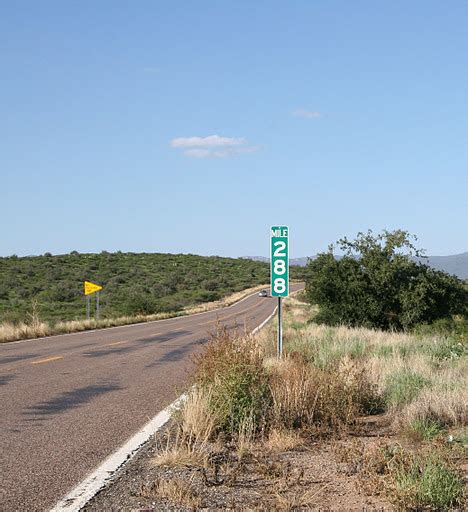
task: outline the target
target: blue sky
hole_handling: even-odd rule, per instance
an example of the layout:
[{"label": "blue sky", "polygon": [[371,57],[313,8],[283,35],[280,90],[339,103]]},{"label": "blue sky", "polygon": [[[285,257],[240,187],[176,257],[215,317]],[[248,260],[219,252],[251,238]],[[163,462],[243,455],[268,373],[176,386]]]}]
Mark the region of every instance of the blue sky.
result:
[{"label": "blue sky", "polygon": [[468,250],[467,236],[468,202],[468,4],[464,1],[244,1],[172,1],[19,0],[0,3],[0,97],[1,255],[82,252],[110,250],[236,255],[268,255],[270,225],[287,224],[290,228],[292,258],[324,250],[332,240],[364,230],[404,228],[418,235],[420,244],[430,254],[453,254]]}]

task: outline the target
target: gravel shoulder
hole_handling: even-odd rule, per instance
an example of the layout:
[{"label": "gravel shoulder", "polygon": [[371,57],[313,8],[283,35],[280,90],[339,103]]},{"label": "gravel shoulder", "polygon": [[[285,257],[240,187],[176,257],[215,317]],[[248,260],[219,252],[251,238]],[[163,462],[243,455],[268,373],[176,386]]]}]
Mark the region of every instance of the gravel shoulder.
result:
[{"label": "gravel shoulder", "polygon": [[260,445],[255,445],[241,456],[228,444],[212,446],[211,465],[205,469],[197,465],[186,465],[175,467],[154,465],[153,460],[157,453],[166,449],[171,443],[170,426],[156,434],[141,450],[135,458],[117,472],[111,482],[91,500],[83,510],[87,512],[110,511],[137,511],[162,510],[177,511],[200,510],[283,510],[348,511],[389,511],[394,509],[382,496],[370,493],[362,479],[359,468],[342,454],[351,453],[358,447],[367,449],[376,444],[391,440],[387,417],[373,417],[370,421],[364,420],[355,431],[344,437],[331,439],[324,439],[314,436],[304,438],[302,444],[293,449],[284,451],[269,451]]}]

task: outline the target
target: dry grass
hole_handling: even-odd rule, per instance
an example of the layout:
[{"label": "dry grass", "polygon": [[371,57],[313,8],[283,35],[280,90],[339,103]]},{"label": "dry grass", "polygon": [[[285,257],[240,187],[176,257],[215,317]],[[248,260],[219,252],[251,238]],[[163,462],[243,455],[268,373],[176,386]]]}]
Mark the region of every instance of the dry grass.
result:
[{"label": "dry grass", "polygon": [[360,468],[360,481],[363,488],[367,493],[384,492],[398,510],[452,510],[462,504],[464,500],[463,481],[457,468],[454,464],[450,453],[435,447],[430,447],[417,452],[404,449],[400,446],[380,443],[371,450],[362,454]]},{"label": "dry grass", "polygon": [[[321,510],[316,507],[319,495],[326,492],[328,487],[330,487],[331,483],[326,483],[317,489],[311,489],[304,491],[294,492],[278,491],[274,493],[275,501],[274,506],[274,510],[286,511],[309,510]],[[329,510],[331,509],[325,508],[322,510]]]},{"label": "dry grass", "polygon": [[0,326],[0,342],[5,342],[23,339],[42,337],[47,336],[53,333],[50,326],[46,323],[42,323],[34,325],[30,325],[25,323],[14,324],[8,323],[2,323]]},{"label": "dry grass", "polygon": [[439,389],[426,389],[412,402],[403,408],[396,419],[396,425],[402,428],[406,428],[417,422],[430,420],[444,427],[461,427],[468,424],[468,388],[462,389],[443,390]]},{"label": "dry grass", "polygon": [[301,497],[296,494],[291,494],[289,493],[276,491],[274,494],[275,501],[274,506],[274,510],[282,511],[287,512],[299,509],[303,503]]},{"label": "dry grass", "polygon": [[199,306],[186,308],[182,311],[176,312],[161,313],[149,315],[142,315],[124,316],[99,320],[91,319],[73,320],[52,324],[40,321],[33,308],[33,313],[29,321],[16,324],[5,322],[0,324],[0,343],[26,339],[31,339],[53,335],[64,334],[102,328],[122,326],[132,324],[149,322],[182,316],[197,313],[209,311],[229,306],[259,290],[264,289],[266,285],[250,288],[234,294],[215,302],[206,303]]},{"label": "dry grass", "polygon": [[293,430],[289,430],[281,428],[275,428],[270,431],[267,439],[264,444],[265,448],[269,451],[274,452],[280,452],[289,451],[297,448],[303,445],[304,441],[299,432]]},{"label": "dry grass", "polygon": [[182,406],[178,414],[178,421],[182,431],[187,437],[194,438],[199,443],[204,444],[212,438],[218,427],[219,420],[209,407],[212,400],[212,390],[208,387],[202,390],[195,385],[190,391],[186,400]]},{"label": "dry grass", "polygon": [[[399,444],[385,440],[348,442],[336,450],[335,457],[348,465],[347,474],[372,495],[388,493],[397,506],[427,507],[433,504],[454,505],[462,502],[458,473],[451,460],[445,458],[444,452],[450,450],[445,429],[461,429],[468,423],[468,375],[465,358],[457,352],[447,351],[447,339],[436,337],[422,338],[403,333],[386,333],[374,330],[324,326],[308,323],[309,307],[295,298],[286,300],[284,337],[285,357],[279,361],[275,356],[276,334],[273,322],[253,337],[220,331],[196,361],[195,386],[178,416],[180,437],[158,455],[158,464],[198,466],[207,486],[235,486],[245,472],[254,469],[263,481],[276,480],[268,504],[276,510],[311,509],[330,492],[331,480],[307,490],[296,484],[291,472],[281,461],[286,453],[324,435],[340,435],[348,432],[361,433],[380,420],[358,421],[359,416],[387,411],[394,421],[392,433],[419,429],[423,447],[429,441],[440,450],[435,456],[404,451]],[[444,432],[432,442],[432,432]],[[387,417],[384,437],[392,421]],[[458,448],[462,440],[451,443]],[[207,472],[213,472],[213,478],[207,478]]]},{"label": "dry grass", "polygon": [[201,443],[187,436],[177,427],[175,434],[169,433],[167,436],[165,445],[159,447],[158,453],[152,458],[152,463],[156,466],[167,466],[171,467],[190,466],[206,466],[208,458],[207,447],[206,443]]},{"label": "dry grass", "polygon": [[257,428],[254,417],[255,416],[251,415],[244,418],[241,423],[238,430],[235,440],[236,453],[238,461],[241,461],[244,457],[252,452],[254,448],[255,443],[256,431]]},{"label": "dry grass", "polygon": [[32,339],[40,337],[78,332],[95,329],[122,326],[131,324],[155,321],[185,315],[182,311],[173,314],[167,313],[163,313],[151,315],[144,315],[126,316],[97,320],[93,319],[87,320],[75,320],[57,323],[52,325],[46,322],[26,323],[13,324],[9,323],[4,323],[0,324],[0,343],[25,339]]},{"label": "dry grass", "polygon": [[141,493],[142,497],[157,498],[168,501],[174,505],[188,508],[192,510],[197,510],[202,506],[203,502],[202,498],[191,483],[181,478],[175,477],[170,478],[159,478],[153,485],[142,488]]},{"label": "dry grass", "polygon": [[290,297],[285,303],[285,328],[284,335],[285,357],[280,361],[273,356],[275,344],[275,327],[271,324],[255,336],[242,336],[220,333],[198,360],[196,378],[206,396],[197,398],[203,402],[200,406],[194,405],[194,417],[198,406],[200,430],[210,417],[210,432],[228,429],[232,433],[240,433],[243,422],[252,417],[257,430],[311,428],[341,430],[354,422],[358,416],[390,410],[395,420],[395,426],[404,429],[413,422],[431,420],[447,427],[466,426],[468,413],[468,371],[465,358],[445,359],[447,340],[440,337],[421,338],[404,333],[384,332],[364,328],[332,327],[307,323],[312,308],[295,297]]},{"label": "dry grass", "polygon": [[315,410],[322,388],[318,371],[306,363],[299,356],[295,358],[286,358],[282,360],[270,361],[270,392],[272,397],[271,416],[274,424],[288,428],[296,428],[313,423]]},{"label": "dry grass", "polygon": [[284,427],[288,429],[318,427],[323,431],[331,429],[336,432],[344,429],[355,421],[360,414],[374,412],[379,401],[374,388],[368,380],[364,368],[345,357],[333,370],[325,370],[315,367],[307,362],[301,354],[295,352],[288,357],[274,364],[270,363],[270,390],[272,398],[270,413],[273,425]]},{"label": "dry grass", "polygon": [[210,451],[210,442],[217,430],[217,419],[210,409],[211,391],[207,388],[202,390],[195,386],[190,390],[186,399],[174,416],[175,420],[173,429],[168,431],[165,444],[160,446],[156,455],[152,460],[153,465],[178,467],[183,466],[192,466],[207,467]]},{"label": "dry grass", "polygon": [[288,324],[300,323],[304,324],[310,320],[311,314],[311,310],[315,309],[308,304],[302,301],[300,298],[303,292],[301,291],[296,291],[289,296],[284,303],[284,310],[287,315],[287,320]]},{"label": "dry grass", "polygon": [[356,369],[365,369],[366,378],[373,389],[373,394],[381,397],[397,420],[396,425],[404,426],[416,419],[435,419],[446,426],[455,426],[466,425],[468,414],[468,374],[467,359],[463,355],[463,347],[458,345],[454,351],[450,344],[454,342],[442,336],[419,337],[406,333],[386,332],[362,328],[334,327],[312,324],[306,324],[297,329],[293,322],[301,318],[305,307],[294,300],[290,304],[290,319],[284,332],[284,340],[285,352],[290,354],[301,353],[312,366],[324,370],[346,374],[340,367],[351,364]]}]

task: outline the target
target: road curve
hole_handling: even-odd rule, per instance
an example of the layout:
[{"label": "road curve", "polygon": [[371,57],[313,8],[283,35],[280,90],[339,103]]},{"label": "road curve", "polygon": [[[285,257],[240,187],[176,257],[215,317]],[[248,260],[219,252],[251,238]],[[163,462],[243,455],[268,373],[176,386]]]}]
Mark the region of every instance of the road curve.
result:
[{"label": "road curve", "polygon": [[[1,409],[0,466],[0,511],[46,511],[154,416],[174,400],[188,384],[191,357],[209,337],[218,324],[231,328],[254,329],[274,311],[276,300],[253,295],[230,307],[200,314],[141,324],[0,345],[0,405]],[[293,284],[290,291],[299,290],[303,285]]]}]

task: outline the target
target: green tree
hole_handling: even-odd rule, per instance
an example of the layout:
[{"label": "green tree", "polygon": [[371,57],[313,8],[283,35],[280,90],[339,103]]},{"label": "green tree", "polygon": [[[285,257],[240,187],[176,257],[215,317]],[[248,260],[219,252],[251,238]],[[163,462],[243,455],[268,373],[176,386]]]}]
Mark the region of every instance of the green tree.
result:
[{"label": "green tree", "polygon": [[412,257],[422,257],[422,252],[414,247],[413,241],[417,238],[402,230],[394,230],[375,235],[370,231],[358,234],[355,240],[341,239],[335,244],[344,254],[340,259],[333,255],[335,245],[331,245],[328,252],[320,254],[316,259],[309,262],[306,286],[306,292],[310,301],[321,306],[317,321],[329,324],[344,324],[398,330],[411,328],[422,323],[430,323],[441,318],[448,318],[456,314],[466,314],[468,306],[468,294],[461,280],[444,272],[437,271],[425,264],[415,261]]}]

